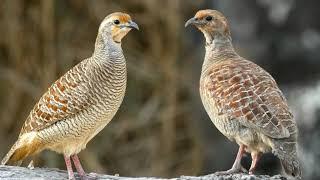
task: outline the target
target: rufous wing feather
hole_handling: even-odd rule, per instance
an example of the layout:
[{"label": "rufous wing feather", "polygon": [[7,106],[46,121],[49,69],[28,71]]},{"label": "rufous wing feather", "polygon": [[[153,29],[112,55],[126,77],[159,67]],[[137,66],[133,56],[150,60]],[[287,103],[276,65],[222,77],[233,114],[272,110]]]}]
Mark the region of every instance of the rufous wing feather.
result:
[{"label": "rufous wing feather", "polygon": [[[288,126],[292,125],[292,120],[293,116],[289,110],[285,99],[273,78],[268,73],[258,66],[250,61],[244,60],[230,61],[226,60],[211,67],[207,73],[204,88],[207,94],[213,98],[221,113],[226,114],[233,119],[237,119],[239,121],[245,126],[255,129],[272,138],[282,138],[289,137],[291,133],[294,133],[295,129],[287,129]],[[290,133],[289,130],[293,130]]]},{"label": "rufous wing feather", "polygon": [[76,114],[84,109],[89,106],[91,101],[88,101],[88,95],[90,90],[86,83],[88,82],[84,77],[80,78],[79,74],[84,73],[89,73],[85,71],[87,67],[86,65],[87,61],[84,60],[69,71],[55,82],[41,98],[30,113],[29,116],[25,122],[20,134],[22,134],[33,131],[38,131],[46,128],[58,121],[66,119],[71,116]]}]

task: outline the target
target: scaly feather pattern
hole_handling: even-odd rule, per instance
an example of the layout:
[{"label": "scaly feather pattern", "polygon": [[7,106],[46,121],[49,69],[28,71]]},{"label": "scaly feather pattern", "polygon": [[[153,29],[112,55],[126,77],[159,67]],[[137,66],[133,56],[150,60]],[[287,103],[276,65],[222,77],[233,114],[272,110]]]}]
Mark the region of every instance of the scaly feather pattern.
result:
[{"label": "scaly feather pattern", "polygon": [[120,106],[124,97],[126,88],[127,74],[126,64],[121,45],[121,39],[133,28],[138,29],[138,25],[132,21],[128,14],[118,12],[108,15],[100,25],[94,49],[92,56],[82,61],[53,83],[43,95],[31,111],[22,128],[18,139],[7,154],[2,160],[1,164],[20,162],[27,157],[47,149],[55,151],[64,155],[70,179],[74,178],[70,158],[71,157],[81,177],[85,175],[77,155],[81,150],[85,148],[87,143],[110,122]]},{"label": "scaly feather pattern", "polygon": [[190,25],[194,25],[204,34],[206,41],[206,51],[200,81],[200,93],[203,104],[211,120],[220,132],[231,140],[236,141],[239,145],[239,149],[237,157],[231,169],[218,173],[233,173],[244,170],[241,165],[241,157],[245,151],[251,153],[252,163],[248,173],[252,174],[262,153],[271,152],[278,156],[287,175],[297,178],[301,178],[301,171],[297,155],[297,125],[284,97],[276,82],[269,73],[254,63],[243,58],[236,53],[231,42],[231,34],[228,25],[227,19],[219,11],[209,10],[199,10],[195,16],[186,22],[186,26]]}]

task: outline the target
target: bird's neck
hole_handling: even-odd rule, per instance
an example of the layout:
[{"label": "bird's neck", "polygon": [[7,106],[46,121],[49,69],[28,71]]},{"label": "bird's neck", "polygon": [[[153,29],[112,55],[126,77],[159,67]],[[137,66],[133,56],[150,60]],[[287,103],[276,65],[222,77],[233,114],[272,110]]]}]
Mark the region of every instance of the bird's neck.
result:
[{"label": "bird's neck", "polygon": [[238,56],[233,47],[230,36],[226,36],[219,34],[211,35],[207,35],[205,34],[206,39],[206,43],[205,48],[206,48],[205,59],[202,67],[202,71],[204,71],[214,63],[215,63],[226,60],[230,58]]},{"label": "bird's neck", "polygon": [[113,37],[107,38],[103,38],[99,33],[96,40],[94,52],[92,56],[95,61],[100,64],[103,65],[103,64],[108,65],[111,63],[114,64],[118,64],[125,63],[125,62],[121,46],[121,43],[114,42],[112,38]]},{"label": "bird's neck", "polygon": [[118,79],[120,83],[125,84],[126,82],[126,63],[122,50],[121,45],[120,43],[116,43],[112,40],[104,41],[106,40],[98,36],[96,41],[95,48],[94,52],[91,58],[92,67],[94,67],[92,72],[95,76],[100,78],[100,84],[103,84],[104,88],[110,86],[110,79]]}]

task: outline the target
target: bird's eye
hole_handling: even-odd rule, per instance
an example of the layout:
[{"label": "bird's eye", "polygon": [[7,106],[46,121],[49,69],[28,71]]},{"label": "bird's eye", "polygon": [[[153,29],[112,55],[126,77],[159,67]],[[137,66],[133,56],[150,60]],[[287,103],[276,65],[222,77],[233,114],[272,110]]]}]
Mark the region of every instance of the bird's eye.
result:
[{"label": "bird's eye", "polygon": [[213,19],[212,16],[208,16],[204,19],[206,19],[206,21],[211,21]]},{"label": "bird's eye", "polygon": [[118,20],[114,20],[114,24],[120,24],[120,21]]}]

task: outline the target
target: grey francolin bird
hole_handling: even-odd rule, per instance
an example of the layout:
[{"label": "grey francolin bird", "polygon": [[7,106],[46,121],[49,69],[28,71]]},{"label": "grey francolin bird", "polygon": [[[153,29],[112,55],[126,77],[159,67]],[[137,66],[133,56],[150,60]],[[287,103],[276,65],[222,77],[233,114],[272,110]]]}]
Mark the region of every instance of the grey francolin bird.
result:
[{"label": "grey francolin bird", "polygon": [[116,113],[120,106],[125,95],[127,74],[126,67],[126,63],[121,46],[121,39],[132,29],[138,29],[138,25],[132,21],[130,15],[123,13],[118,12],[108,15],[102,22],[99,28],[94,50],[92,56],[82,61],[70,70],[51,85],[36,104],[24,123],[19,136],[17,140],[0,164],[20,163],[27,157],[35,154],[47,149],[63,154],[68,172],[69,179],[74,179],[74,174],[72,169],[71,158],[73,161],[76,169],[81,177],[85,179],[85,173],[81,165],[77,154],[86,147],[87,143],[109,123]]},{"label": "grey francolin bird", "polygon": [[227,171],[220,172],[220,174],[244,171],[241,165],[241,159],[244,152],[251,153],[252,161],[249,173],[253,173],[259,159],[263,153],[272,151],[280,160],[285,173],[291,177],[300,178],[301,172],[297,155],[297,126],[292,114],[283,95],[276,82],[269,73],[254,63],[245,59],[237,54],[234,49],[231,42],[231,37],[228,23],[223,14],[215,10],[199,10],[195,16],[186,22],[185,26],[192,25],[196,27],[203,33],[206,40],[205,47],[206,51],[200,79],[200,93],[203,104],[210,118],[219,131],[229,139],[236,142],[239,146],[239,150],[235,161],[231,169]]}]

